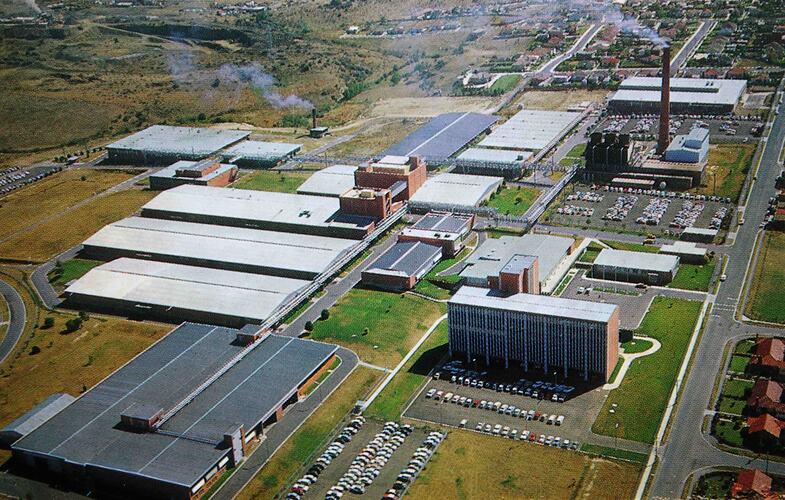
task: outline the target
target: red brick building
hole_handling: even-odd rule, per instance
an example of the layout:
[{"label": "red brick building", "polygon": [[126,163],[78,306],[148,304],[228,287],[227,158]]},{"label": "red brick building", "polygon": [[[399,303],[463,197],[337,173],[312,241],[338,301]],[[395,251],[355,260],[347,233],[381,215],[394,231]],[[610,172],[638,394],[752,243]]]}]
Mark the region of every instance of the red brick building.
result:
[{"label": "red brick building", "polygon": [[403,181],[406,186],[401,190],[394,189],[393,196],[394,201],[407,200],[425,183],[427,176],[427,170],[425,162],[418,157],[385,156],[380,160],[359,168],[355,172],[355,184],[359,187],[386,189],[393,189],[396,183]]},{"label": "red brick building", "polygon": [[378,220],[384,219],[388,215],[395,209],[392,199],[392,194],[389,189],[371,188],[354,188],[341,195],[339,199],[341,213],[355,215],[370,216]]}]

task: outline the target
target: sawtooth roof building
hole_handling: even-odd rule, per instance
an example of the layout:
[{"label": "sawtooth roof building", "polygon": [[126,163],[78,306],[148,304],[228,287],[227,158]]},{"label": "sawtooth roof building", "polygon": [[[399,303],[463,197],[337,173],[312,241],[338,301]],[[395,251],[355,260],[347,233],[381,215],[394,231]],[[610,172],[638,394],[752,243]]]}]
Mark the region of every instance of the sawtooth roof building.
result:
[{"label": "sawtooth roof building", "polygon": [[399,241],[384,253],[366,269],[362,273],[362,280],[363,284],[374,287],[395,290],[409,290],[438,263],[442,256],[442,251],[441,247],[417,241]]},{"label": "sawtooth roof building", "polygon": [[262,324],[281,306],[287,303],[308,285],[310,281],[289,278],[126,258],[121,258],[92,269],[65,289],[67,303],[92,310],[116,313],[134,318],[157,319],[176,322],[187,320],[238,327],[248,324]]},{"label": "sawtooth roof building", "polygon": [[225,225],[342,238],[362,239],[374,229],[374,218],[340,213],[339,199],[329,197],[300,195],[296,194],[188,185],[183,185],[163,192],[142,207],[142,215],[148,217]]},{"label": "sawtooth roof building", "polygon": [[200,497],[220,478],[226,469],[241,462],[255,442],[263,441],[268,426],[285,418],[286,409],[304,397],[308,388],[330,365],[336,354],[336,346],[296,338],[268,335],[254,341],[255,336],[238,330],[186,322],[12,445],[13,456],[23,465],[91,490],[114,492],[121,487],[125,493],[147,498],[191,499]]},{"label": "sawtooth roof building", "polygon": [[245,131],[211,128],[180,127],[160,125],[154,125],[110,144],[106,147],[108,155],[108,162],[116,164],[134,164],[139,163],[161,165],[170,164],[179,160],[200,160],[212,155],[223,149],[241,141],[249,136],[250,132]]},{"label": "sawtooth roof building", "polygon": [[[688,78],[670,78],[670,108],[672,113],[701,113],[706,114],[731,113],[743,95],[747,86],[747,80],[698,79]],[[626,78],[609,101],[609,109],[614,112],[626,113],[631,112],[659,113],[662,84],[661,78],[653,77],[635,77]]]}]

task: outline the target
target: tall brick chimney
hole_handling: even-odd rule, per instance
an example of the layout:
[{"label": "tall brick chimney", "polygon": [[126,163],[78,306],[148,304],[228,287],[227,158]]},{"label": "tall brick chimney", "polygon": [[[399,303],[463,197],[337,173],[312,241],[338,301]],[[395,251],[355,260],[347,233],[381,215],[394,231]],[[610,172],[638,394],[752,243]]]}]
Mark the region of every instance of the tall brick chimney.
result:
[{"label": "tall brick chimney", "polygon": [[670,65],[671,61],[670,52],[670,45],[666,44],[662,49],[662,73],[661,96],[660,119],[657,153],[663,155],[670,142],[669,129],[670,99]]}]

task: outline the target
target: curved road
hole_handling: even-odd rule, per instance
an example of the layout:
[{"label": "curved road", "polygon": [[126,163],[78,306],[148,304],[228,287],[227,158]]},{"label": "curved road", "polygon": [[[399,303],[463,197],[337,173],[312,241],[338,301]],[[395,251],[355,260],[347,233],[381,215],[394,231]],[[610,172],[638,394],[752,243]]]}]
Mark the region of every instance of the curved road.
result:
[{"label": "curved road", "polygon": [[16,290],[10,285],[4,281],[0,281],[0,293],[8,304],[9,308],[10,316],[6,335],[0,343],[0,364],[2,364],[13,350],[20,338],[24,329],[26,318],[26,312],[23,300]]}]

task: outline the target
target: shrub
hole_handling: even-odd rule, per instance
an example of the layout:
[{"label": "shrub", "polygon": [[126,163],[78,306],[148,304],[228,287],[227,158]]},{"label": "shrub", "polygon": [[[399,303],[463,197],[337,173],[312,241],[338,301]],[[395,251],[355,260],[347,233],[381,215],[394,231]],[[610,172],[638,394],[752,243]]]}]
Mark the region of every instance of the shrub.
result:
[{"label": "shrub", "polygon": [[310,321],[306,321],[305,326],[304,324],[304,329],[309,332],[313,331],[313,323]]},{"label": "shrub", "polygon": [[48,329],[53,327],[54,325],[54,318],[49,316],[45,318],[42,328],[44,329]]},{"label": "shrub", "polygon": [[320,314],[320,319],[322,320],[326,320],[328,319],[330,315],[329,310],[325,309],[323,309]]},{"label": "shrub", "polygon": [[30,355],[35,355],[40,353],[41,351],[40,347],[36,346],[34,346],[31,348]]}]

